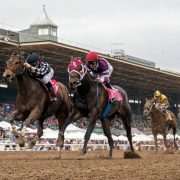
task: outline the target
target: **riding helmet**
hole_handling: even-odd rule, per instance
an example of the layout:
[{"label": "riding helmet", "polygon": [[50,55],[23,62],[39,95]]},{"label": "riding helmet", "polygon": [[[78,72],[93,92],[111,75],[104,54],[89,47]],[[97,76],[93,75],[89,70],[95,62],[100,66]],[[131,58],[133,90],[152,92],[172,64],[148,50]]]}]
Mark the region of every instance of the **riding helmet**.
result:
[{"label": "riding helmet", "polygon": [[159,90],[156,90],[154,93],[154,97],[160,97],[161,94]]},{"label": "riding helmet", "polygon": [[161,96],[161,101],[167,100],[167,98],[164,94],[162,95]]},{"label": "riding helmet", "polygon": [[87,53],[86,57],[86,61],[90,62],[93,61],[97,61],[99,56],[96,52],[93,52],[91,51]]},{"label": "riding helmet", "polygon": [[39,59],[39,55],[37,53],[33,53],[29,55],[26,60],[27,62],[28,63],[32,65],[32,64],[36,64],[37,63]]}]

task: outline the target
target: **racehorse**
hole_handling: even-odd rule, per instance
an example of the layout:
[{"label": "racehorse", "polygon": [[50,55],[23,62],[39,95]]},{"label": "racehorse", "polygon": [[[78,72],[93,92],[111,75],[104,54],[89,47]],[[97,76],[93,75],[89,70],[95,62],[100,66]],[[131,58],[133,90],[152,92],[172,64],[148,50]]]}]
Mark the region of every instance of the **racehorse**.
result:
[{"label": "racehorse", "polygon": [[122,119],[124,126],[126,130],[131,152],[135,154],[132,142],[131,125],[131,110],[126,92],[121,88],[117,86],[116,87],[121,94],[123,100],[119,102],[116,101],[111,104],[108,99],[108,94],[104,87],[101,83],[94,80],[90,75],[86,68],[83,64],[83,62],[79,60],[79,65],[75,58],[70,63],[68,67],[74,64],[76,65],[75,70],[69,70],[69,84],[70,92],[73,92],[74,96],[73,99],[74,105],[73,110],[70,114],[62,128],[60,145],[63,147],[64,139],[64,133],[66,128],[70,123],[75,121],[80,118],[86,116],[89,122],[85,136],[84,147],[83,145],[82,153],[85,154],[87,150],[87,144],[95,125],[98,118],[101,120],[103,130],[105,135],[107,136],[110,149],[109,152],[109,158],[112,158],[112,153],[114,144],[113,142],[112,135],[110,129],[111,120],[116,116]]},{"label": "racehorse", "polygon": [[167,117],[164,112],[160,111],[155,105],[153,97],[152,99],[146,99],[144,106],[144,110],[143,115],[146,117],[150,116],[151,117],[152,135],[153,133],[155,143],[156,151],[158,150],[157,139],[157,135],[160,134],[162,135],[164,140],[164,144],[167,150],[168,148],[167,140],[166,138],[168,131],[173,130],[174,142],[174,146],[177,150],[178,147],[176,143],[176,139],[175,138],[177,125],[176,122],[176,117],[174,113],[170,111],[169,111],[171,118],[172,119],[167,119]]},{"label": "racehorse", "polygon": [[39,139],[43,133],[43,125],[44,119],[50,116],[55,115],[58,120],[59,126],[59,132],[61,129],[61,125],[65,119],[68,115],[71,109],[71,100],[66,86],[59,82],[57,82],[57,101],[51,103],[48,92],[42,83],[38,80],[31,77],[26,69],[25,70],[24,64],[25,58],[19,53],[13,52],[10,57],[7,61],[5,70],[3,74],[3,78],[5,79],[7,83],[11,83],[14,78],[16,79],[17,92],[16,101],[16,109],[13,115],[13,119],[16,120],[22,121],[24,125],[28,126],[35,121],[38,120],[38,126],[37,135]]}]

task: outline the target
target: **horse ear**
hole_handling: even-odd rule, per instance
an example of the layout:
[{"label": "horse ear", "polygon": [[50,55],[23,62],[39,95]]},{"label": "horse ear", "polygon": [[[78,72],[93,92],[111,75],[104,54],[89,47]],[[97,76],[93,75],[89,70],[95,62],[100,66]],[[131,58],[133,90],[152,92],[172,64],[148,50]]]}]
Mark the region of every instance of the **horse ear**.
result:
[{"label": "horse ear", "polygon": [[16,56],[18,54],[17,51],[18,50],[13,50],[11,54],[11,56]]},{"label": "horse ear", "polygon": [[146,96],[145,101],[148,101],[148,98]]}]

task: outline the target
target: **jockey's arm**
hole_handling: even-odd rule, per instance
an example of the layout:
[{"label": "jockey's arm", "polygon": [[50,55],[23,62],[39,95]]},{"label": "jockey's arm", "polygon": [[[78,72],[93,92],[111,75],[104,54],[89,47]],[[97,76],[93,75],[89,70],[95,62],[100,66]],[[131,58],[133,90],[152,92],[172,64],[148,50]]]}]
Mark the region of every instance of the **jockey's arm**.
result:
[{"label": "jockey's arm", "polygon": [[97,78],[97,74],[91,71],[89,73],[91,76],[92,77],[96,79]]},{"label": "jockey's arm", "polygon": [[168,99],[166,102],[166,107],[168,108],[170,105]]},{"label": "jockey's arm", "polygon": [[97,73],[93,72],[92,70],[87,67],[89,66],[86,66],[88,72],[92,78],[97,78]]},{"label": "jockey's arm", "polygon": [[163,100],[165,101],[160,104],[165,107],[165,109],[169,108],[170,105],[168,100]]},{"label": "jockey's arm", "polygon": [[50,69],[49,64],[45,63],[44,63],[39,67],[35,67],[31,66],[30,70],[32,74],[33,73],[35,75],[39,76],[43,76],[47,74],[49,71],[49,67]]},{"label": "jockey's arm", "polygon": [[107,78],[111,78],[110,77],[113,71],[113,67],[111,65],[109,68],[98,75],[98,78],[103,78],[103,77]]},{"label": "jockey's arm", "polygon": [[29,63],[25,62],[27,63],[24,63],[24,67],[28,69],[30,69],[32,67]]}]

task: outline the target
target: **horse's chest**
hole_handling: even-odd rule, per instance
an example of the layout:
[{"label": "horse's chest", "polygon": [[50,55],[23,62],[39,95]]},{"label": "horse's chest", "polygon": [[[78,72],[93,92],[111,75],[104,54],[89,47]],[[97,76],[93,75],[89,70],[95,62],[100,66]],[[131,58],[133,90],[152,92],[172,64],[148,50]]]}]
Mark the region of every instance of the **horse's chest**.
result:
[{"label": "horse's chest", "polygon": [[164,133],[166,128],[164,123],[160,122],[159,123],[157,122],[152,122],[152,131],[158,133]]}]

